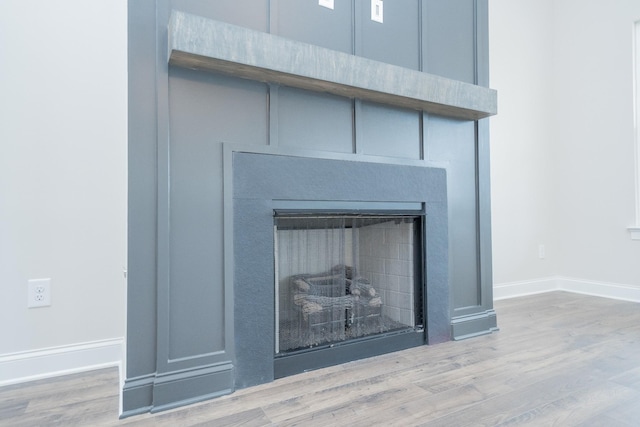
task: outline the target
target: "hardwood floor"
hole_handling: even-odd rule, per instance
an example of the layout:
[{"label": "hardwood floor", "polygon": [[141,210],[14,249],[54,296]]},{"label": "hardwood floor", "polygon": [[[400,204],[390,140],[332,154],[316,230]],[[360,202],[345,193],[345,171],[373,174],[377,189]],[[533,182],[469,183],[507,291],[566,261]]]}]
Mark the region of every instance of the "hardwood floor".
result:
[{"label": "hardwood floor", "polygon": [[406,426],[493,426],[522,425],[545,426],[640,426],[640,304],[559,292],[544,294],[496,302],[500,331],[494,334],[461,341],[417,348],[284,378],[271,383],[238,391],[228,396],[170,411],[118,420],[118,372],[110,369],[0,388],[0,425],[15,426],[56,425],[107,426],[261,426],[265,425]]}]

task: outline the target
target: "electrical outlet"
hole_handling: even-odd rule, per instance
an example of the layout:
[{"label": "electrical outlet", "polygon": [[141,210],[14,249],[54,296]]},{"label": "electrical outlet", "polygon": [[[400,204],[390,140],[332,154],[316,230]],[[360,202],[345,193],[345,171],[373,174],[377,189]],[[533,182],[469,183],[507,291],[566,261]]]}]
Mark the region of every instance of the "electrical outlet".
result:
[{"label": "electrical outlet", "polygon": [[539,259],[545,259],[546,257],[546,252],[545,245],[543,244],[539,244],[538,249],[538,255]]},{"label": "electrical outlet", "polygon": [[334,9],[334,0],[319,0],[319,5],[325,7],[329,9]]},{"label": "electrical outlet", "polygon": [[371,20],[376,22],[383,23],[383,0],[371,0]]},{"label": "electrical outlet", "polygon": [[51,279],[47,278],[48,279],[34,279],[28,281],[28,301],[27,306],[28,308],[45,307],[51,305]]}]

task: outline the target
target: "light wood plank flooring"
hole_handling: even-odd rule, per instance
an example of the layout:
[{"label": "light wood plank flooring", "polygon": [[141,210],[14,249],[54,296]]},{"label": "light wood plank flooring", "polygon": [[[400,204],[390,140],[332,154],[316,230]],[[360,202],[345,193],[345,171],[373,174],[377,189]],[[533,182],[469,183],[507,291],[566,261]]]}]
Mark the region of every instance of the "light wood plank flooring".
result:
[{"label": "light wood plank flooring", "polygon": [[508,425],[559,426],[640,426],[640,304],[558,292],[496,302],[500,331],[494,334],[461,341],[417,348],[285,378],[271,383],[238,391],[228,396],[170,411],[118,420],[118,372],[110,369],[0,388],[0,425],[15,426],[58,425],[107,426],[261,426],[265,425],[336,426],[504,426]]}]

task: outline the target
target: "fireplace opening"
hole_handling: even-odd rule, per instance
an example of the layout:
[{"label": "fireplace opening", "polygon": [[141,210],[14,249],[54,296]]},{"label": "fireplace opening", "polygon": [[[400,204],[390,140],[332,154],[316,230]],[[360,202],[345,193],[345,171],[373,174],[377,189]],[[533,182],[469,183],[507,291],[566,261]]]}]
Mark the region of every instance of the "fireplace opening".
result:
[{"label": "fireplace opening", "polygon": [[[411,334],[410,342],[416,342],[415,334],[422,336],[425,325],[423,311],[423,229],[424,215],[420,213],[363,213],[275,212],[274,219],[275,290],[275,359],[314,352],[313,357],[306,359],[319,366],[326,366],[317,352],[366,341],[383,340],[374,345],[408,346],[403,340],[398,341],[398,335]],[[384,338],[394,337],[384,344]],[[316,367],[307,365],[304,369]]]}]

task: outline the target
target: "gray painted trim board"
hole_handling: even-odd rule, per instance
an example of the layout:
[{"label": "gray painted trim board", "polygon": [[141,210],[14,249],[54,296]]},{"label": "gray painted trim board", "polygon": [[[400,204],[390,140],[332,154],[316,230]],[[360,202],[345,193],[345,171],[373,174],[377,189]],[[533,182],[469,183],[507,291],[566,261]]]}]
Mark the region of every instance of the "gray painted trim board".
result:
[{"label": "gray painted trim board", "polygon": [[472,120],[488,117],[497,113],[497,92],[489,88],[449,79],[324,48],[178,11],[173,11],[169,23],[169,63],[178,66],[220,72],[255,80],[281,84],[311,90],[429,112],[434,114]]}]

